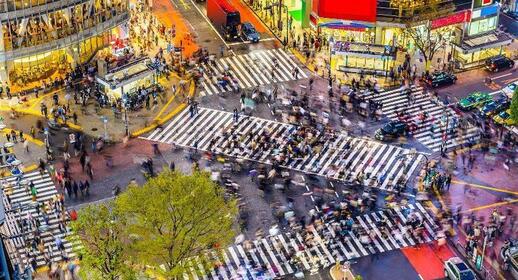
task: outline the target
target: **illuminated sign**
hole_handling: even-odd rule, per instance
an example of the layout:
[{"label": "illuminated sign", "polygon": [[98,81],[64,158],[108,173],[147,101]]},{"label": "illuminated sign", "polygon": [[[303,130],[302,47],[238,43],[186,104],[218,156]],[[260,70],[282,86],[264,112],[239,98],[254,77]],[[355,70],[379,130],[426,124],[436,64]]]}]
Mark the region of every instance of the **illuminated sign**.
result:
[{"label": "illuminated sign", "polygon": [[455,14],[448,16],[436,19],[432,21],[432,28],[434,29],[442,27],[451,25],[470,21],[471,15],[471,10],[466,10]]},{"label": "illuminated sign", "polygon": [[493,4],[494,1],[492,0],[475,0],[473,4],[473,5],[474,8],[478,8],[486,6]]},{"label": "illuminated sign", "polygon": [[364,0],[360,1],[356,0],[314,0],[313,3],[319,5],[312,7],[318,16],[324,18],[358,21],[375,22],[376,20],[376,16],[377,0]]},{"label": "illuminated sign", "polygon": [[482,17],[488,17],[496,15],[498,12],[499,6],[498,4],[494,4],[494,5],[481,8],[482,9],[473,10],[472,17],[470,18],[475,19]]}]

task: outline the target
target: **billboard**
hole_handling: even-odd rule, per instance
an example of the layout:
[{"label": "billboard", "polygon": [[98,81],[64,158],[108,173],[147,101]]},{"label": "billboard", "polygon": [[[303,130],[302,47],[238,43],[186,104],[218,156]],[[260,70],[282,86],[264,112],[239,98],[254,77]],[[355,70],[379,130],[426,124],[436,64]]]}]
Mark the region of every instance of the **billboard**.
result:
[{"label": "billboard", "polygon": [[319,5],[314,7],[319,17],[325,18],[347,20],[359,21],[374,22],[376,21],[376,16],[377,0],[317,0],[312,3]]}]

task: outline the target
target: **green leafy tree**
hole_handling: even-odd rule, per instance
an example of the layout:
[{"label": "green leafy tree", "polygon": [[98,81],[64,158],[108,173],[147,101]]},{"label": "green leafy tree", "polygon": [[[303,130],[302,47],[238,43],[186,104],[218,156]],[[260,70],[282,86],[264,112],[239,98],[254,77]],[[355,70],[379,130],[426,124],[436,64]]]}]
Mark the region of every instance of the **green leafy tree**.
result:
[{"label": "green leafy tree", "polygon": [[90,205],[80,210],[78,214],[78,219],[70,224],[74,233],[70,238],[73,244],[75,244],[74,248],[77,254],[82,256],[81,267],[80,271],[84,279],[114,280],[125,279],[134,279],[135,274],[131,265],[125,257],[127,247],[125,243],[124,218],[114,208],[113,202],[105,204]]},{"label": "green leafy tree", "polygon": [[[236,200],[225,199],[223,189],[209,179],[208,174],[197,172],[191,176],[168,170],[151,179],[142,186],[131,186],[116,199],[117,209],[126,216],[129,222],[126,227],[127,234],[133,238],[130,244],[131,256],[137,263],[155,268],[154,273],[169,279],[175,278],[192,269],[198,270],[198,264],[209,267],[208,262],[205,258],[208,254],[208,250],[225,246],[232,242],[235,234],[233,227],[238,211]],[[199,263],[194,265],[194,260]]]},{"label": "green leafy tree", "polygon": [[511,116],[512,120],[514,120],[517,124],[518,122],[518,88],[516,88],[514,93],[512,97],[511,106],[510,104]]}]

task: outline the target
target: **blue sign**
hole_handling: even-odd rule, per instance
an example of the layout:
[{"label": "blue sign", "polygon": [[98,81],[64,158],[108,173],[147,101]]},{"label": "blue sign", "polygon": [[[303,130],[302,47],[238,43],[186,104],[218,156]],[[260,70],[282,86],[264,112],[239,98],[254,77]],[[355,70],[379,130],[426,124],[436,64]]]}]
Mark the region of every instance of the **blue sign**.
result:
[{"label": "blue sign", "polygon": [[490,6],[482,8],[480,11],[480,17],[487,17],[492,15],[496,15],[498,12],[498,8],[499,8],[498,4],[495,4]]}]

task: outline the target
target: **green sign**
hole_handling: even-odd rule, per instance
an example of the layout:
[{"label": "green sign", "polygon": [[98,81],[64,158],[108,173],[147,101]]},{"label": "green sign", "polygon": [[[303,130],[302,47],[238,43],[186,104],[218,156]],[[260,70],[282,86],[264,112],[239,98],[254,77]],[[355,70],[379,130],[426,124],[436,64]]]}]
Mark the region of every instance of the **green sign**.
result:
[{"label": "green sign", "polygon": [[476,265],[476,269],[479,270],[481,270],[482,264],[482,255],[477,255],[475,265]]}]

